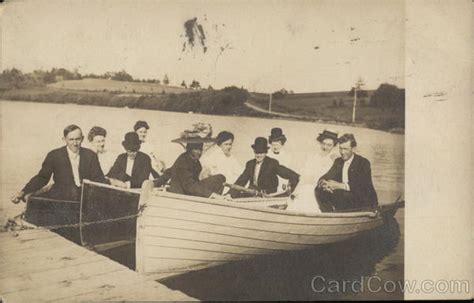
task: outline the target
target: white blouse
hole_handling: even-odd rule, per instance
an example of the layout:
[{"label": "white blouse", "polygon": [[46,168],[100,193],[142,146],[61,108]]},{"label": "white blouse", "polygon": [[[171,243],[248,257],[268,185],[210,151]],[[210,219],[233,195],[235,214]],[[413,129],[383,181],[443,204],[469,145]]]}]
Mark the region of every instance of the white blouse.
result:
[{"label": "white blouse", "polygon": [[243,167],[239,161],[232,155],[226,156],[220,147],[214,146],[207,152],[203,156],[200,161],[203,168],[203,172],[208,171],[210,175],[214,175],[221,174],[225,176],[227,183],[234,183],[243,171]]}]

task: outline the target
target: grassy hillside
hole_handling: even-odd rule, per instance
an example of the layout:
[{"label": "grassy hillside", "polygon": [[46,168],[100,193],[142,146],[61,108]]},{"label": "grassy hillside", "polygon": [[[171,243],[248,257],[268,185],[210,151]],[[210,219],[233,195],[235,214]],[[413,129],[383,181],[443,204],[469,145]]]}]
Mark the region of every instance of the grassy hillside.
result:
[{"label": "grassy hillside", "polygon": [[105,79],[84,78],[80,80],[73,80],[56,82],[48,85],[48,87],[59,89],[86,91],[95,91],[127,93],[148,94],[166,94],[173,93],[177,94],[194,91],[193,90],[180,87],[163,85],[155,83],[135,82],[120,81]]},{"label": "grassy hillside", "polygon": [[[352,123],[352,117],[353,97],[349,96],[347,91],[343,92],[310,93],[300,94],[288,94],[281,98],[272,97],[272,111],[302,116],[309,119],[340,123]],[[356,124],[371,128],[399,131],[404,128],[402,121],[404,121],[404,113],[402,112],[390,109],[370,106],[370,97],[375,91],[368,91],[368,97],[360,97],[357,99]],[[269,109],[269,94],[252,93],[248,102],[263,109]]]}]

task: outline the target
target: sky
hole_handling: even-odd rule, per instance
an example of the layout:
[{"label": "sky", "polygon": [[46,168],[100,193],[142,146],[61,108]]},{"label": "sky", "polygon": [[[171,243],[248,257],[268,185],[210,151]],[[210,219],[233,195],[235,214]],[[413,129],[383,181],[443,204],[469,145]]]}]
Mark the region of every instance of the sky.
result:
[{"label": "sky", "polygon": [[[366,89],[375,89],[382,83],[389,83],[404,87],[404,40],[405,9],[403,0],[289,1],[191,1],[57,0],[17,0],[3,4],[1,11],[1,70],[14,67],[26,72],[62,67],[83,73],[98,73],[125,70],[135,78],[162,78],[167,74],[172,85],[179,85],[184,80],[189,84],[195,78],[204,88],[211,84],[215,89],[233,85],[261,92],[272,92],[283,88],[297,92],[309,92],[349,90],[359,77],[363,79]],[[184,23],[194,17],[204,30],[206,51],[197,40],[193,48],[187,41]]]}]

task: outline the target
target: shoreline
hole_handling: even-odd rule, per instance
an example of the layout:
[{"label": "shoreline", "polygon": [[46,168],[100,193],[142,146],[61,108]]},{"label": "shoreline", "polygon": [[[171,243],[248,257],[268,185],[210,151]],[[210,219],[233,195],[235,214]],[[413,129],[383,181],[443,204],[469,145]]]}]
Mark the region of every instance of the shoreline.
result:
[{"label": "shoreline", "polygon": [[[249,118],[258,119],[271,119],[288,121],[305,122],[309,122],[321,124],[329,124],[337,126],[346,126],[370,130],[399,135],[405,135],[405,130],[387,130],[367,127],[361,123],[359,124],[354,124],[345,122],[330,120],[326,120],[318,119],[310,117],[288,117],[280,116],[278,112],[270,113],[261,113],[264,115],[252,115],[230,114],[226,114],[224,115],[208,113],[194,112],[183,112],[170,110],[156,109],[140,108],[124,106],[123,107],[102,105],[92,104],[85,104],[69,102],[65,102],[60,104],[69,105],[87,106],[110,107],[126,109],[136,109],[152,111],[172,112],[205,115],[214,116],[237,117]],[[39,103],[58,104],[57,102],[49,101],[25,100],[17,100],[5,99],[0,94],[0,102],[4,101],[7,102],[18,102]]]},{"label": "shoreline", "polygon": [[269,112],[251,101],[248,91],[236,88],[231,90],[213,91],[198,91],[190,93],[176,94],[172,93],[165,95],[118,93],[109,91],[80,91],[68,89],[47,87],[45,88],[8,90],[0,92],[0,101],[63,104],[90,105],[96,106],[164,111],[171,112],[192,113],[210,115],[236,117],[246,117],[319,123],[323,124],[340,125],[386,132],[392,134],[399,134],[404,135],[406,129],[402,128],[385,129],[381,127],[369,127],[367,121],[356,123],[313,117],[280,112]]}]

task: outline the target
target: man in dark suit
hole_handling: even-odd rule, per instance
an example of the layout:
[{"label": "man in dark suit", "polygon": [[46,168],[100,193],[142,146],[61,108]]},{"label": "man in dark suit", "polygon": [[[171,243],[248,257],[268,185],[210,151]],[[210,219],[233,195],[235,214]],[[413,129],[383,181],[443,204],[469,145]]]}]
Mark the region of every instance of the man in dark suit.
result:
[{"label": "man in dark suit", "polygon": [[354,148],[358,145],[352,134],[346,134],[338,139],[340,152],[341,156],[335,160],[333,165],[327,173],[321,177],[315,190],[317,199],[323,212],[338,211],[342,211],[372,208],[378,206],[378,199],[372,182],[370,162],[366,158],[354,153]]},{"label": "man in dark suit", "polygon": [[[125,135],[124,141],[121,142],[127,153],[120,154],[111,168],[107,176],[111,179],[111,183],[114,185],[125,188],[141,188],[143,182],[149,178],[152,171],[151,158],[146,154],[139,151],[141,144],[138,134],[134,132],[130,132]],[[122,182],[117,182],[118,180]]]},{"label": "man in dark suit", "polygon": [[[289,192],[294,190],[299,180],[299,175],[295,172],[287,168],[274,159],[266,156],[269,149],[267,139],[258,136],[252,146],[255,154],[255,158],[247,162],[243,173],[240,175],[235,184],[239,186],[248,186],[248,188],[256,190],[257,194],[265,192],[267,194],[271,194],[276,192],[278,188],[278,176],[289,181]],[[229,192],[233,198],[250,196],[250,194],[239,191],[238,189],[232,188]]]},{"label": "man in dark suit", "polygon": [[200,180],[198,179],[202,169],[201,164],[199,160],[203,151],[203,143],[199,142],[188,142],[186,145],[186,151],[179,156],[173,165],[170,171],[171,177],[169,192],[215,199],[228,199],[221,195],[225,178],[223,175],[219,174]]},{"label": "man in dark suit", "polygon": [[97,182],[108,183],[103,174],[96,153],[88,149],[81,147],[83,137],[81,129],[75,125],[69,125],[63,131],[65,146],[51,151],[47,155],[38,174],[31,179],[22,190],[12,198],[12,202],[17,203],[24,200],[26,195],[35,193],[47,185],[50,180],[51,176],[53,176],[54,183],[50,189],[40,194],[40,196],[55,199],[76,201],[80,200],[81,186],[82,180],[86,179]]}]

